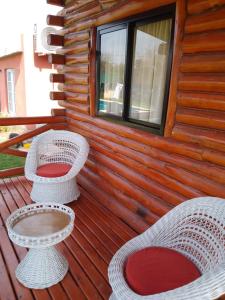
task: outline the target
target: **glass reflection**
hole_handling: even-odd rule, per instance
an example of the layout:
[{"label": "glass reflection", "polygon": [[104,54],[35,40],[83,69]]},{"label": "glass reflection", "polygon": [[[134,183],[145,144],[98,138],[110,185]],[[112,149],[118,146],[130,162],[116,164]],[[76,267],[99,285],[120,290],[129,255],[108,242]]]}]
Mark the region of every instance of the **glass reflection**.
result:
[{"label": "glass reflection", "polygon": [[108,33],[102,34],[101,39],[101,50],[100,73],[100,88],[99,111],[102,112],[120,116],[122,115],[123,106],[124,88],[124,78],[125,62],[126,40],[126,29],[120,30]]}]

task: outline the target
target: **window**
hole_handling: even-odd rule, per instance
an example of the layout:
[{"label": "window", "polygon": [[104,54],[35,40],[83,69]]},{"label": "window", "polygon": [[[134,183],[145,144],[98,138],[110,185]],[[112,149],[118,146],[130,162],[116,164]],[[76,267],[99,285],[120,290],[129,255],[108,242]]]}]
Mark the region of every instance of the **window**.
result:
[{"label": "window", "polygon": [[8,113],[11,114],[16,114],[16,110],[15,95],[15,70],[13,69],[7,69],[6,72],[7,84],[7,88],[8,106]]},{"label": "window", "polygon": [[97,27],[97,115],[110,119],[119,120],[129,125],[148,129],[159,134],[163,134],[166,115],[171,65],[172,61],[172,51],[174,24],[174,7],[168,7],[159,9],[147,14],[129,20]]}]

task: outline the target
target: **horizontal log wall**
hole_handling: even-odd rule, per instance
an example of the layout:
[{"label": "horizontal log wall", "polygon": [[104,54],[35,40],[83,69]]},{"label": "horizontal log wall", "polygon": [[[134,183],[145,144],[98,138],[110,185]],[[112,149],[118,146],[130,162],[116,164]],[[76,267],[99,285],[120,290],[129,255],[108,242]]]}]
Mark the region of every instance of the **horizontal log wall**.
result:
[{"label": "horizontal log wall", "polygon": [[[64,35],[64,46],[57,53],[63,56],[64,65],[57,65],[58,70],[61,75],[59,87],[61,94],[55,95],[54,99],[58,99],[61,106],[66,108],[69,129],[86,137],[90,143],[91,149],[88,160],[78,178],[80,184],[100,201],[134,228],[139,231],[155,221],[176,205],[190,198],[208,195],[225,198],[225,78],[225,1],[189,0],[185,1],[153,0],[71,0],[65,2],[65,7],[60,11],[59,15],[64,18],[64,26],[61,31]],[[95,86],[95,26],[117,19],[121,19],[137,13],[143,12],[164,4],[168,4],[177,2],[176,30],[172,76],[165,137],[161,137],[139,130],[108,122],[94,116]]]}]

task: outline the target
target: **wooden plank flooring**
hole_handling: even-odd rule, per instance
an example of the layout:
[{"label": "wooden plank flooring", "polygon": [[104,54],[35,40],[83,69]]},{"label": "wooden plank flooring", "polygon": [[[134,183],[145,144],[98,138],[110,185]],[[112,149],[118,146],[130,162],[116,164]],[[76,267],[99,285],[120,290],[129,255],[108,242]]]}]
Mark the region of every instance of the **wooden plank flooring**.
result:
[{"label": "wooden plank flooring", "polygon": [[111,291],[108,281],[107,271],[109,263],[114,253],[128,240],[137,235],[137,233],[113,214],[105,207],[84,190],[79,200],[69,205],[74,209],[76,216],[75,223],[75,227],[71,235],[63,242],[58,245],[58,249],[64,254],[68,261],[70,267],[69,271],[63,280],[58,284],[43,290],[27,289],[18,282],[15,276],[15,270],[18,264],[27,253],[26,249],[15,245],[9,240],[5,224],[6,219],[12,212],[18,208],[31,203],[30,194],[32,184],[22,177],[8,178],[0,181],[0,300],[28,300],[32,299],[39,300],[62,300],[66,299],[77,300],[89,299],[93,300],[104,299],[108,299]]},{"label": "wooden plank flooring", "polygon": [[[136,232],[121,220],[83,189],[80,197],[78,201],[74,201],[70,206],[74,209],[76,216],[75,223],[75,227],[71,235],[63,242],[58,245],[58,249],[62,252],[67,259],[70,267],[69,271],[63,280],[58,284],[43,290],[27,289],[18,282],[15,276],[15,270],[18,264],[27,253],[26,249],[15,245],[9,240],[5,224],[6,219],[12,212],[18,208],[31,203],[30,194],[31,188],[31,184],[23,176],[19,177],[9,178],[0,181],[0,300],[82,300],[87,299],[94,300],[108,299],[111,291],[108,281],[107,273],[108,265],[114,253],[128,240],[136,236]],[[220,300],[225,300],[225,297],[221,297]]]}]

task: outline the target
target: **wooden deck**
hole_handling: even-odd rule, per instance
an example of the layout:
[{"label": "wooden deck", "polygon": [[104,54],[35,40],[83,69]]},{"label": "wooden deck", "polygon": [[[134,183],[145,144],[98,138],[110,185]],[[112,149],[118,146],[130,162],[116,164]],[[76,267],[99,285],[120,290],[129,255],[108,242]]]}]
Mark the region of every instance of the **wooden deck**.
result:
[{"label": "wooden deck", "polygon": [[18,282],[15,276],[15,270],[18,264],[25,255],[27,250],[10,242],[5,225],[5,221],[12,211],[27,204],[32,203],[30,198],[31,184],[23,177],[6,178],[0,181],[0,224],[1,228],[0,241],[0,300],[12,300],[16,299],[25,300],[29,300],[33,299],[44,300],[50,299],[57,300],[69,299],[73,300],[92,299],[108,299],[111,289],[108,282],[107,271],[108,265],[113,255],[121,245],[137,234],[136,232],[110,212],[107,208],[103,206],[83,189],[81,198],[70,205],[76,213],[75,228],[71,236],[59,245],[59,249],[69,261],[70,269],[63,281],[56,285],[50,288],[42,290],[27,289]]}]

